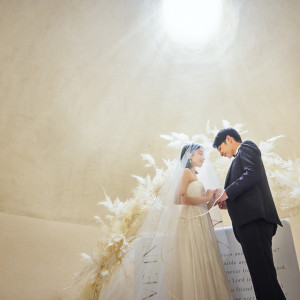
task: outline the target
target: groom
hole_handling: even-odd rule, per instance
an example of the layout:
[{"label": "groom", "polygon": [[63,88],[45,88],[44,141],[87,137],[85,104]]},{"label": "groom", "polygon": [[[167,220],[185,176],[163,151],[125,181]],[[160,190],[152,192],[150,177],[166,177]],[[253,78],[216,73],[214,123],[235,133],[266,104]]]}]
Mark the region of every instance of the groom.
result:
[{"label": "groom", "polygon": [[213,143],[213,147],[219,151],[220,155],[230,158],[235,157],[232,162],[226,178],[224,192],[216,203],[223,209],[227,209],[231,219],[235,236],[241,245],[248,267],[252,280],[257,300],[281,300],[286,299],[277,279],[276,271],[273,260],[272,249],[272,238],[276,232],[278,225],[282,226],[278,216],[269,186],[259,148],[251,141],[247,140],[243,142],[238,132],[232,128],[227,128],[218,132]]}]

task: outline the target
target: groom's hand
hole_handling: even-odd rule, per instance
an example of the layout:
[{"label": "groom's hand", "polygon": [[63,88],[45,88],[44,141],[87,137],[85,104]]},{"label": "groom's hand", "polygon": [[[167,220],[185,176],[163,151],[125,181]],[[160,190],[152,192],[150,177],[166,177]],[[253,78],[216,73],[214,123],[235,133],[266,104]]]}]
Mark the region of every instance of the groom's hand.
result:
[{"label": "groom's hand", "polygon": [[219,203],[218,204],[219,208],[222,209],[227,209],[227,204],[226,200],[224,201],[223,201]]},{"label": "groom's hand", "polygon": [[224,191],[220,197],[216,200],[215,205],[218,205],[223,202],[227,199],[228,199],[228,197],[225,190]]}]

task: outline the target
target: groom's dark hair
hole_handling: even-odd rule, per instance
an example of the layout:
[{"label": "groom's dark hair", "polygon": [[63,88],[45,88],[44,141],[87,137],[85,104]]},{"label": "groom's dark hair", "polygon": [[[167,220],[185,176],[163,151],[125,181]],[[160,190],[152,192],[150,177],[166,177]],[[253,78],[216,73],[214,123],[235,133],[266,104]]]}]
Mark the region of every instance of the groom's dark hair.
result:
[{"label": "groom's dark hair", "polygon": [[233,128],[226,128],[221,130],[220,130],[216,136],[214,140],[213,145],[214,148],[218,148],[226,139],[227,136],[229,136],[233,138],[236,142],[238,142],[242,143],[242,140],[240,134]]}]

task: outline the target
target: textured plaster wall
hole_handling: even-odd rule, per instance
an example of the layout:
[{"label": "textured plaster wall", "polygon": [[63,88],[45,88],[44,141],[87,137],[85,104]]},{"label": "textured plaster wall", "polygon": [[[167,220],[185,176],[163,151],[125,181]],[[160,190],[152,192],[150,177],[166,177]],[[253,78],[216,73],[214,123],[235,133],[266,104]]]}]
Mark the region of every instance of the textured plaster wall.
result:
[{"label": "textured plaster wall", "polygon": [[6,300],[23,299],[30,300],[53,299],[75,299],[77,289],[74,285],[75,279],[75,273],[80,272],[85,265],[80,259],[80,253],[85,252],[89,254],[95,245],[95,241],[98,237],[99,231],[97,227],[51,221],[28,217],[0,213],[0,222],[1,226],[0,239],[1,250],[0,253],[0,261],[1,265],[0,274],[0,299]]},{"label": "textured plaster wall", "polygon": [[[37,1],[0,0],[0,211],[4,213],[5,223],[1,223],[1,228],[11,228],[5,235],[11,239],[15,236],[20,245],[0,243],[13,256],[17,256],[28,263],[20,272],[26,277],[26,267],[35,262],[33,256],[26,256],[22,249],[34,226],[37,236],[44,236],[46,223],[51,220],[58,233],[67,230],[64,222],[78,223],[78,233],[85,230],[83,225],[94,224],[93,216],[105,214],[95,204],[103,198],[102,186],[112,198],[119,196],[122,200],[128,198],[137,181],[129,175],[134,174],[144,176],[148,171],[144,166],[139,153],[150,153],[162,164],[161,158],[174,158],[177,153],[166,148],[166,143],[158,135],[173,132],[183,132],[189,135],[203,132],[207,121],[220,128],[222,118],[234,123],[243,123],[248,132],[245,137],[257,142],[281,134],[287,136],[277,144],[276,151],[283,157],[300,157],[299,135],[300,89],[300,35],[299,0],[239,1],[239,25],[234,40],[223,56],[208,64],[202,54],[186,55],[166,44],[154,14],[157,1],[138,0]],[[87,251],[94,246],[91,237],[88,244],[76,247],[76,259],[68,262],[69,271],[76,265],[78,248]],[[61,272],[63,267],[52,269],[52,262],[43,265],[48,275]],[[65,240],[57,241],[54,237],[53,244],[42,245],[37,242],[35,247],[54,248]],[[8,268],[12,270],[20,264],[12,260]],[[24,226],[14,227],[16,220],[24,220]],[[299,234],[294,229],[294,236],[299,250]],[[292,228],[299,228],[299,218],[294,219]],[[68,256],[64,249],[56,255]],[[55,299],[50,291],[47,299]],[[33,287],[28,295],[36,293]],[[24,229],[24,235],[17,235]],[[14,272],[10,282],[14,282]]]}]

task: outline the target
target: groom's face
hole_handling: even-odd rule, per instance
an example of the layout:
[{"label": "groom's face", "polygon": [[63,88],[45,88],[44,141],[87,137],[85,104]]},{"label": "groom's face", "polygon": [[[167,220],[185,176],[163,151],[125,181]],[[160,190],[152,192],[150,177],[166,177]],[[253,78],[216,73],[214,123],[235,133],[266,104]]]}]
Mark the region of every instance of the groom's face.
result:
[{"label": "groom's face", "polygon": [[227,136],[225,141],[217,148],[221,156],[224,156],[230,158],[235,154],[234,149],[232,142],[232,137],[228,136]]}]

